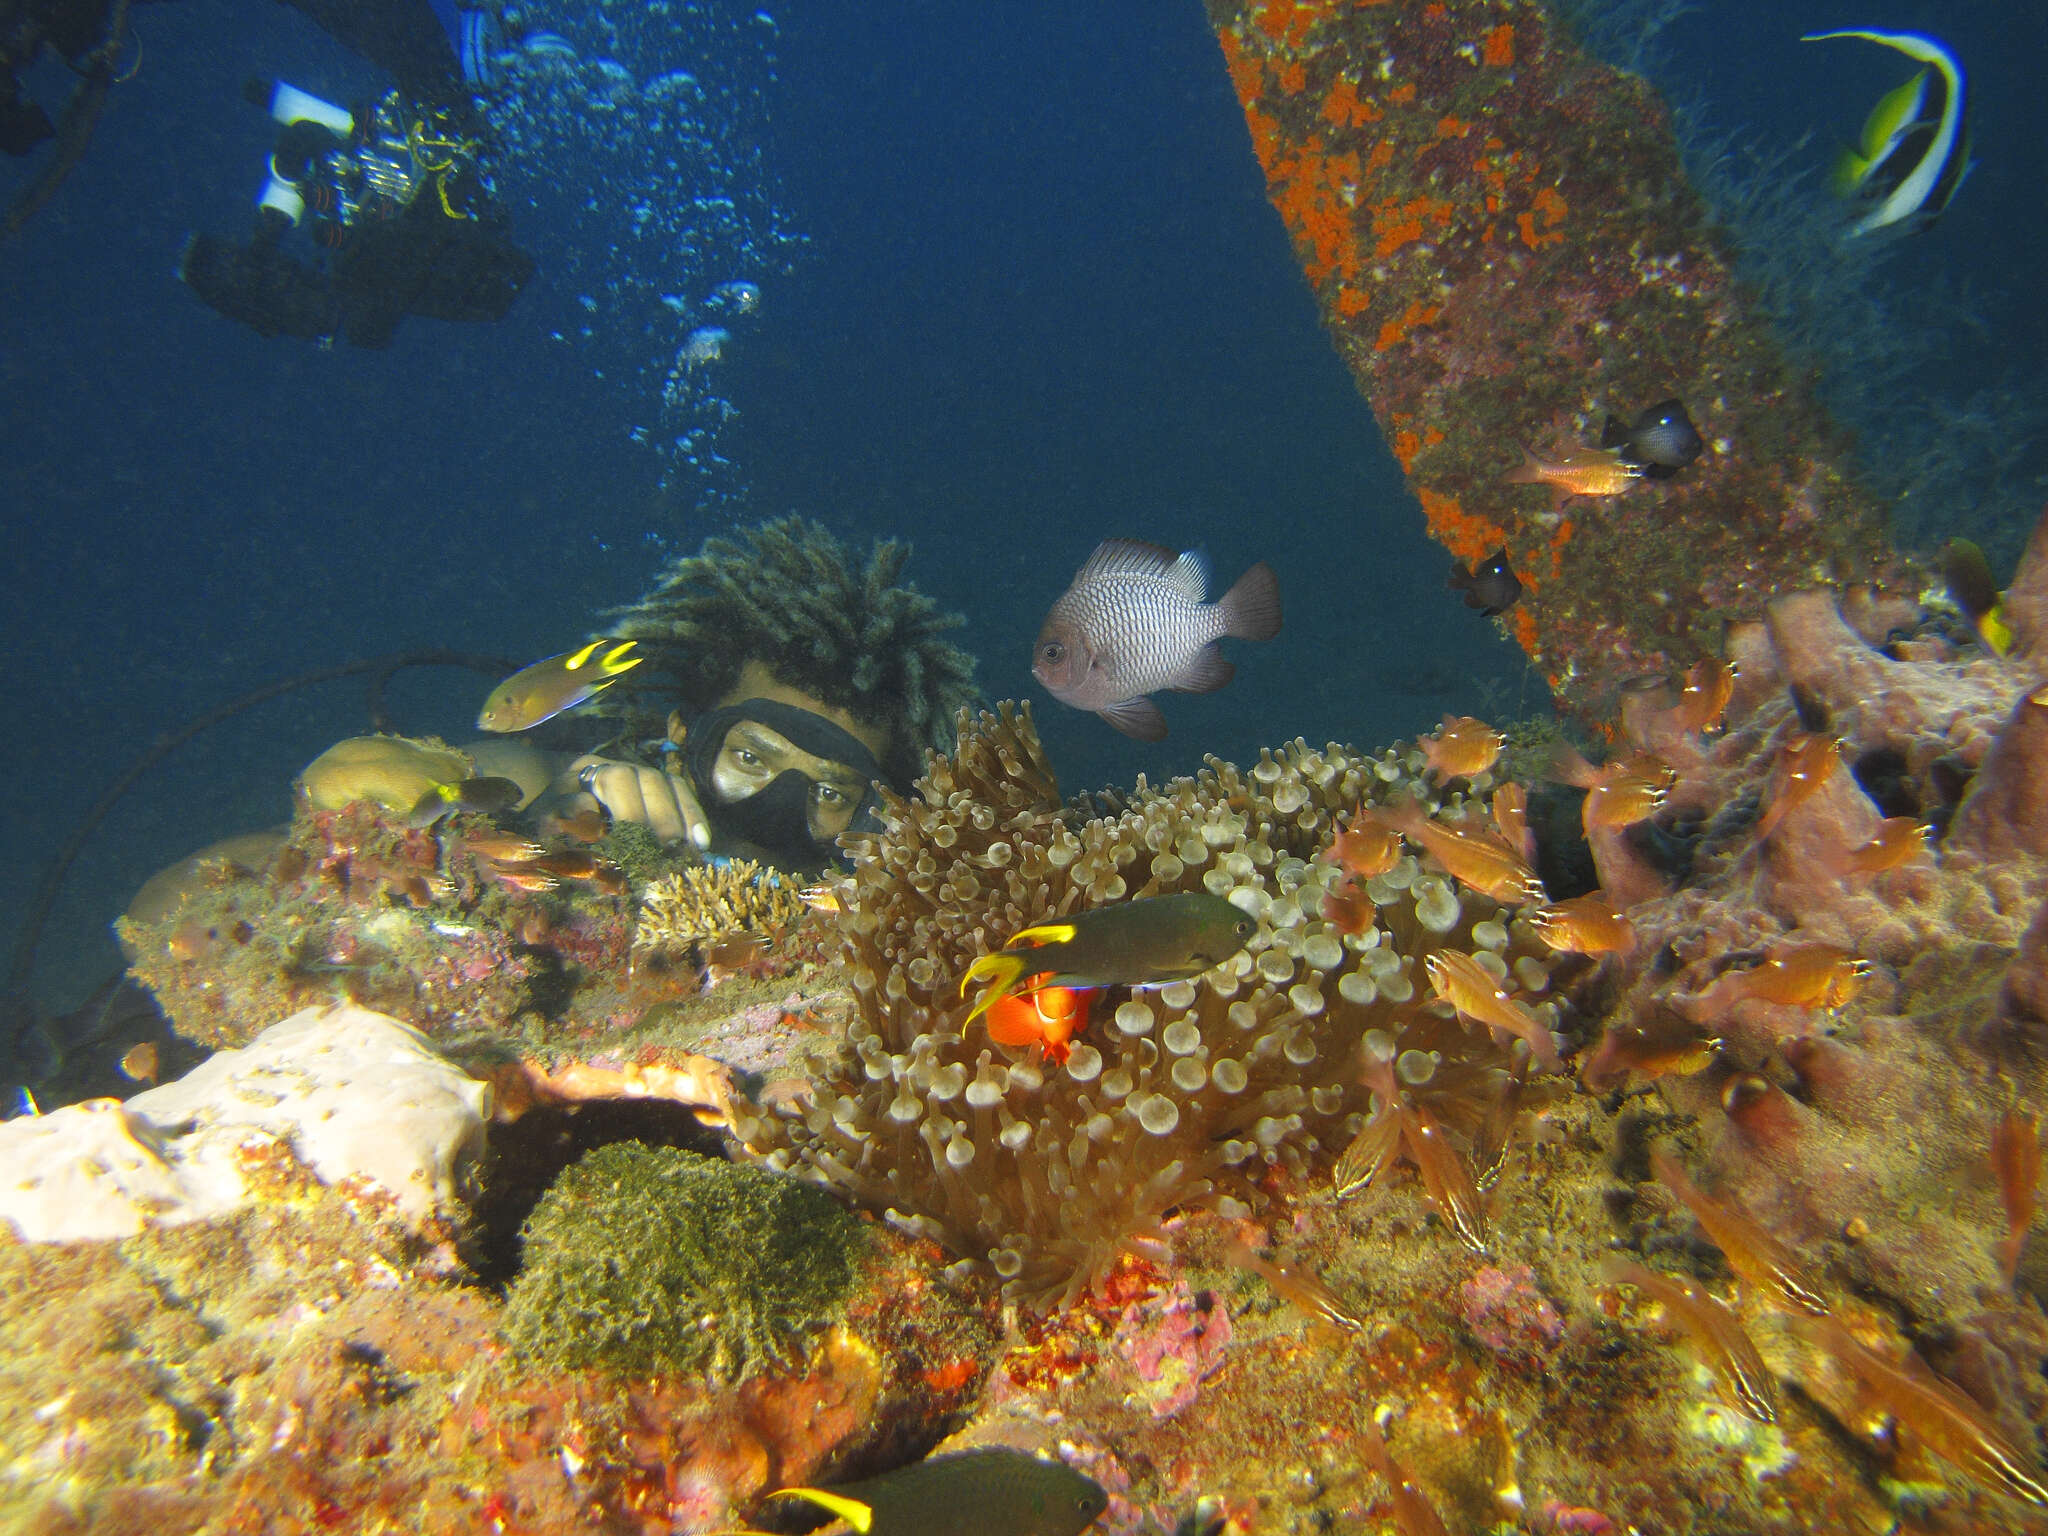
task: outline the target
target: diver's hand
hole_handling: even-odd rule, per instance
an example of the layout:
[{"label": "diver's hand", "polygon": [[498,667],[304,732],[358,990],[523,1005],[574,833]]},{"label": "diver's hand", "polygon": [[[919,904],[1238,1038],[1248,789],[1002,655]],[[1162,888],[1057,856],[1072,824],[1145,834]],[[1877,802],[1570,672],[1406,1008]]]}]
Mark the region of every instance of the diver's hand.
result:
[{"label": "diver's hand", "polygon": [[595,799],[615,820],[642,823],[663,843],[686,841],[700,852],[710,845],[709,823],[690,786],[681,778],[657,768],[586,755],[572,761],[568,773],[570,785]]}]

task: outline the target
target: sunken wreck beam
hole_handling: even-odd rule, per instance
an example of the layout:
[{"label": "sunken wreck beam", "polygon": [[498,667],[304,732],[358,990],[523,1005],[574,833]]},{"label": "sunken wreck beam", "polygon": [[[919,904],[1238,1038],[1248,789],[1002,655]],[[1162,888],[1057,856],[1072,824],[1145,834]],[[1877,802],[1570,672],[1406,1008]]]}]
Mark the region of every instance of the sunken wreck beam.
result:
[{"label": "sunken wreck beam", "polygon": [[[1504,546],[1526,595],[1503,620],[1567,707],[1589,719],[1610,714],[1618,685],[1720,652],[1725,620],[1753,616],[1782,591],[1880,578],[1891,566],[1881,508],[1849,478],[1845,443],[1730,271],[1730,252],[1685,180],[1667,108],[1646,82],[1588,58],[1532,0],[1210,0],[1209,13],[1266,179],[1331,333],[1419,498],[1433,536],[1460,560],[1478,562]],[[1506,483],[1526,447],[1545,457],[1598,442],[1602,422],[1675,395],[1686,401],[1709,447],[1680,476],[1554,507],[1546,487]]]}]

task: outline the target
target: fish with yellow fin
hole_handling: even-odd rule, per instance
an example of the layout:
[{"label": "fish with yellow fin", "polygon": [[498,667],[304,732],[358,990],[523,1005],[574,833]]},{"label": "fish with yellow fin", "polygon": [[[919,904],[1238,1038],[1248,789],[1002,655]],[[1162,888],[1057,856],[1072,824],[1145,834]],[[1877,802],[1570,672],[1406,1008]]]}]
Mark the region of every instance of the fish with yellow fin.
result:
[{"label": "fish with yellow fin", "polygon": [[2016,639],[2004,611],[2003,597],[1982,548],[1969,539],[1951,539],[1943,549],[1944,579],[1950,596],[1962,610],[1985,645],[1998,656],[2009,654]]},{"label": "fish with yellow fin", "polygon": [[803,1498],[843,1521],[856,1536],[1079,1536],[1104,1513],[1109,1497],[1097,1482],[1062,1463],[1006,1448],[984,1448],[938,1456],[859,1482],[819,1488],[795,1487],[777,1490],[770,1498]]},{"label": "fish with yellow fin", "polygon": [[604,637],[568,653],[537,661],[500,682],[487,698],[477,721],[479,729],[496,733],[522,732],[587,701],[619,679],[621,675],[647,658],[630,654],[638,642]]},{"label": "fish with yellow fin", "polygon": [[962,996],[973,982],[986,978],[991,981],[963,1022],[969,1022],[1015,991],[1027,973],[1042,987],[1152,986],[1197,976],[1241,950],[1258,927],[1255,919],[1225,898],[1204,893],[1185,893],[1117,903],[1022,929],[1002,950],[976,958],[960,981]]},{"label": "fish with yellow fin", "polygon": [[463,811],[492,814],[517,808],[526,796],[522,787],[511,778],[482,775],[450,784],[435,784],[423,793],[408,813],[406,825],[418,831],[431,828],[452,813]]}]

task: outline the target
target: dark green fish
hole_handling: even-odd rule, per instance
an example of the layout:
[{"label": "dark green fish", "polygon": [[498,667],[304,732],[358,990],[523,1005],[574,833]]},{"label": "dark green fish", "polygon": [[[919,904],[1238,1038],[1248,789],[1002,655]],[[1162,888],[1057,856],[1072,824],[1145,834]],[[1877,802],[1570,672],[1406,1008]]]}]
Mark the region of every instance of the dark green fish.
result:
[{"label": "dark green fish", "polygon": [[1063,1464],[1010,1449],[989,1448],[938,1456],[871,1479],[819,1489],[793,1488],[780,1490],[772,1497],[800,1497],[814,1502],[846,1522],[858,1536],[1080,1536],[1105,1510],[1108,1498],[1100,1484]]},{"label": "dark green fish", "polygon": [[1257,928],[1256,919],[1223,897],[1205,894],[1182,894],[1129,901],[1029,927],[1015,935],[1004,950],[976,959],[961,980],[962,995],[973,980],[993,978],[964,1022],[970,1022],[1000,998],[1011,994],[1022,975],[1047,976],[1039,985],[1085,987],[1113,985],[1146,986],[1196,976],[1242,949]]},{"label": "dark green fish", "polygon": [[423,794],[407,815],[407,826],[416,829],[430,828],[454,811],[470,811],[491,814],[516,808],[524,798],[524,791],[516,781],[505,777],[486,776],[467,779],[454,784],[437,784]]}]

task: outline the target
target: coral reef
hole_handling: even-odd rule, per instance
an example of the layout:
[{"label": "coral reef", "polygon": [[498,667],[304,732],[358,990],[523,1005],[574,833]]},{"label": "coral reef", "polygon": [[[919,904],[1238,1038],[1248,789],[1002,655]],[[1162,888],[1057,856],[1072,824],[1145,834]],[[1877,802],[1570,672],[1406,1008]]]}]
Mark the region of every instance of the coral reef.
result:
[{"label": "coral reef", "polygon": [[678,1150],[625,1142],[594,1150],[558,1177],[526,1223],[522,1269],[508,1295],[502,1331],[519,1356],[548,1370],[599,1367],[623,1376],[705,1371],[729,1381],[799,1362],[807,1345],[845,1310],[867,1229],[826,1194],[794,1179]]},{"label": "coral reef", "polygon": [[[1817,578],[1846,583],[1888,570],[1882,507],[1848,477],[1844,443],[1731,271],[1728,252],[1684,178],[1665,108],[1645,83],[1585,57],[1532,0],[1434,0],[1358,6],[1315,0],[1211,0],[1210,15],[1270,189],[1334,339],[1420,499],[1431,533],[1460,559],[1478,563],[1503,547],[1527,595],[1506,621],[1563,702],[1590,720],[1613,713],[1621,684],[1717,653],[1723,624]],[[1524,448],[1546,454],[1598,440],[1602,419],[1675,395],[1689,403],[1711,452],[1681,476],[1549,511],[1539,491],[1502,483]]]},{"label": "coral reef", "polygon": [[28,1244],[0,1234],[0,1502],[9,1531],[44,1536],[159,1536],[168,1531],[261,1531],[278,1536],[405,1529],[426,1536],[583,1531],[628,1536],[727,1529],[777,1481],[820,1482],[836,1456],[902,1456],[955,1414],[991,1341],[984,1325],[925,1282],[915,1257],[873,1229],[839,1325],[816,1341],[803,1367],[728,1386],[680,1373],[621,1380],[601,1373],[528,1371],[498,1342],[499,1303],[434,1246],[380,1212],[314,1183],[294,1166],[280,1168],[261,1206],[117,1241]]},{"label": "coral reef", "polygon": [[[859,1003],[836,1058],[815,1063],[809,1103],[781,1118],[742,1116],[737,1129],[753,1151],[843,1190],[1040,1306],[1074,1299],[1132,1246],[1155,1246],[1167,1211],[1204,1207],[1239,1216],[1264,1207],[1273,1175],[1307,1176],[1365,1129],[1369,1097],[1356,1063],[1364,1041],[1384,1060],[1378,1109],[1429,1123],[1431,1103],[1474,1135],[1487,1107],[1520,1087],[1528,1048],[1426,997],[1430,970],[1452,955],[1495,984],[1509,1009],[1535,997],[1543,1011],[1523,1014],[1543,1056],[1552,1057],[1545,946],[1511,909],[1396,850],[1351,901],[1364,915],[1333,922],[1324,907],[1351,879],[1338,865],[1313,860],[1344,810],[1397,785],[1420,791],[1421,754],[1371,758],[1297,743],[1243,771],[1216,761],[1199,776],[1136,792],[1119,814],[1088,818],[1062,807],[1028,715],[1005,707],[1000,715],[961,716],[957,754],[933,758],[915,802],[886,798],[887,830],[856,848],[855,892],[842,922],[842,960]],[[1026,926],[1125,898],[1197,890],[1225,895],[1261,919],[1248,948],[1201,977],[1137,995],[1118,989],[1098,1009],[1105,1021],[1058,1066],[967,1026],[958,982],[972,961]],[[1462,1168],[1464,1153],[1442,1132],[1420,1160],[1431,1173]]]},{"label": "coral reef", "polygon": [[606,710],[643,709],[644,697],[658,701],[639,734],[659,733],[660,719],[679,700],[688,718],[713,705],[736,684],[743,661],[762,661],[779,680],[890,731],[891,744],[882,761],[899,783],[913,778],[923,749],[940,746],[954,711],[974,697],[972,656],[940,637],[963,622],[911,586],[896,584],[910,549],[895,539],[876,542],[862,566],[827,529],[792,515],[744,531],[743,539],[708,538],[699,554],[675,560],[646,597],[613,612],[609,633],[643,641],[651,663],[610,691]]},{"label": "coral reef", "polygon": [[[1299,743],[1173,782],[1063,800],[1025,711],[969,717],[836,887],[837,960],[809,965],[822,917],[761,942],[793,975],[651,980],[630,958],[625,899],[585,887],[530,899],[489,876],[490,834],[461,817],[428,842],[367,808],[302,817],[277,869],[219,873],[138,936],[148,968],[183,921],[416,921],[606,920],[549,1039],[447,1040],[503,1100],[474,1244],[512,1284],[506,1304],[385,1198],[321,1185],[298,1157],[275,1155],[249,1174],[261,1204],[111,1241],[0,1245],[0,1496],[31,1532],[206,1528],[705,1532],[761,1525],[772,1486],[870,1475],[940,1440],[1058,1448],[1112,1494],[1105,1532],[1403,1530],[2048,1531],[2048,1258],[2037,1225],[2048,1064],[2048,518],[2003,600],[2015,644],[1994,656],[1912,598],[1873,588],[1781,593],[1727,637],[1741,675],[1708,664],[1627,694],[1601,763],[1512,731],[1509,750],[1471,721],[1376,753]],[[1247,949],[1195,979],[1098,995],[1063,1064],[991,1040],[958,987],[969,966],[1030,924],[1133,898],[1195,889],[1226,897],[1259,921]],[[224,929],[184,961],[191,996],[236,983],[252,941]],[[654,1143],[706,1145],[721,1121],[766,1168],[732,1168]],[[511,1234],[531,1209],[533,1243],[515,1276]],[[411,875],[450,883],[412,906]]]},{"label": "coral reef", "polygon": [[557,877],[538,864],[507,864],[492,852],[510,839],[483,816],[459,812],[431,828],[415,828],[369,801],[357,800],[335,810],[299,811],[281,848],[258,868],[221,861],[150,922],[126,917],[116,926],[131,957],[131,974],[154,994],[179,1034],[217,1047],[245,1044],[256,1028],[298,1008],[345,1000],[392,1015],[439,1039],[466,1034],[551,1034],[581,1014],[609,1014],[622,1004],[613,984],[623,976],[632,933],[624,879],[602,859],[567,852],[542,858],[581,872],[578,878]]}]

